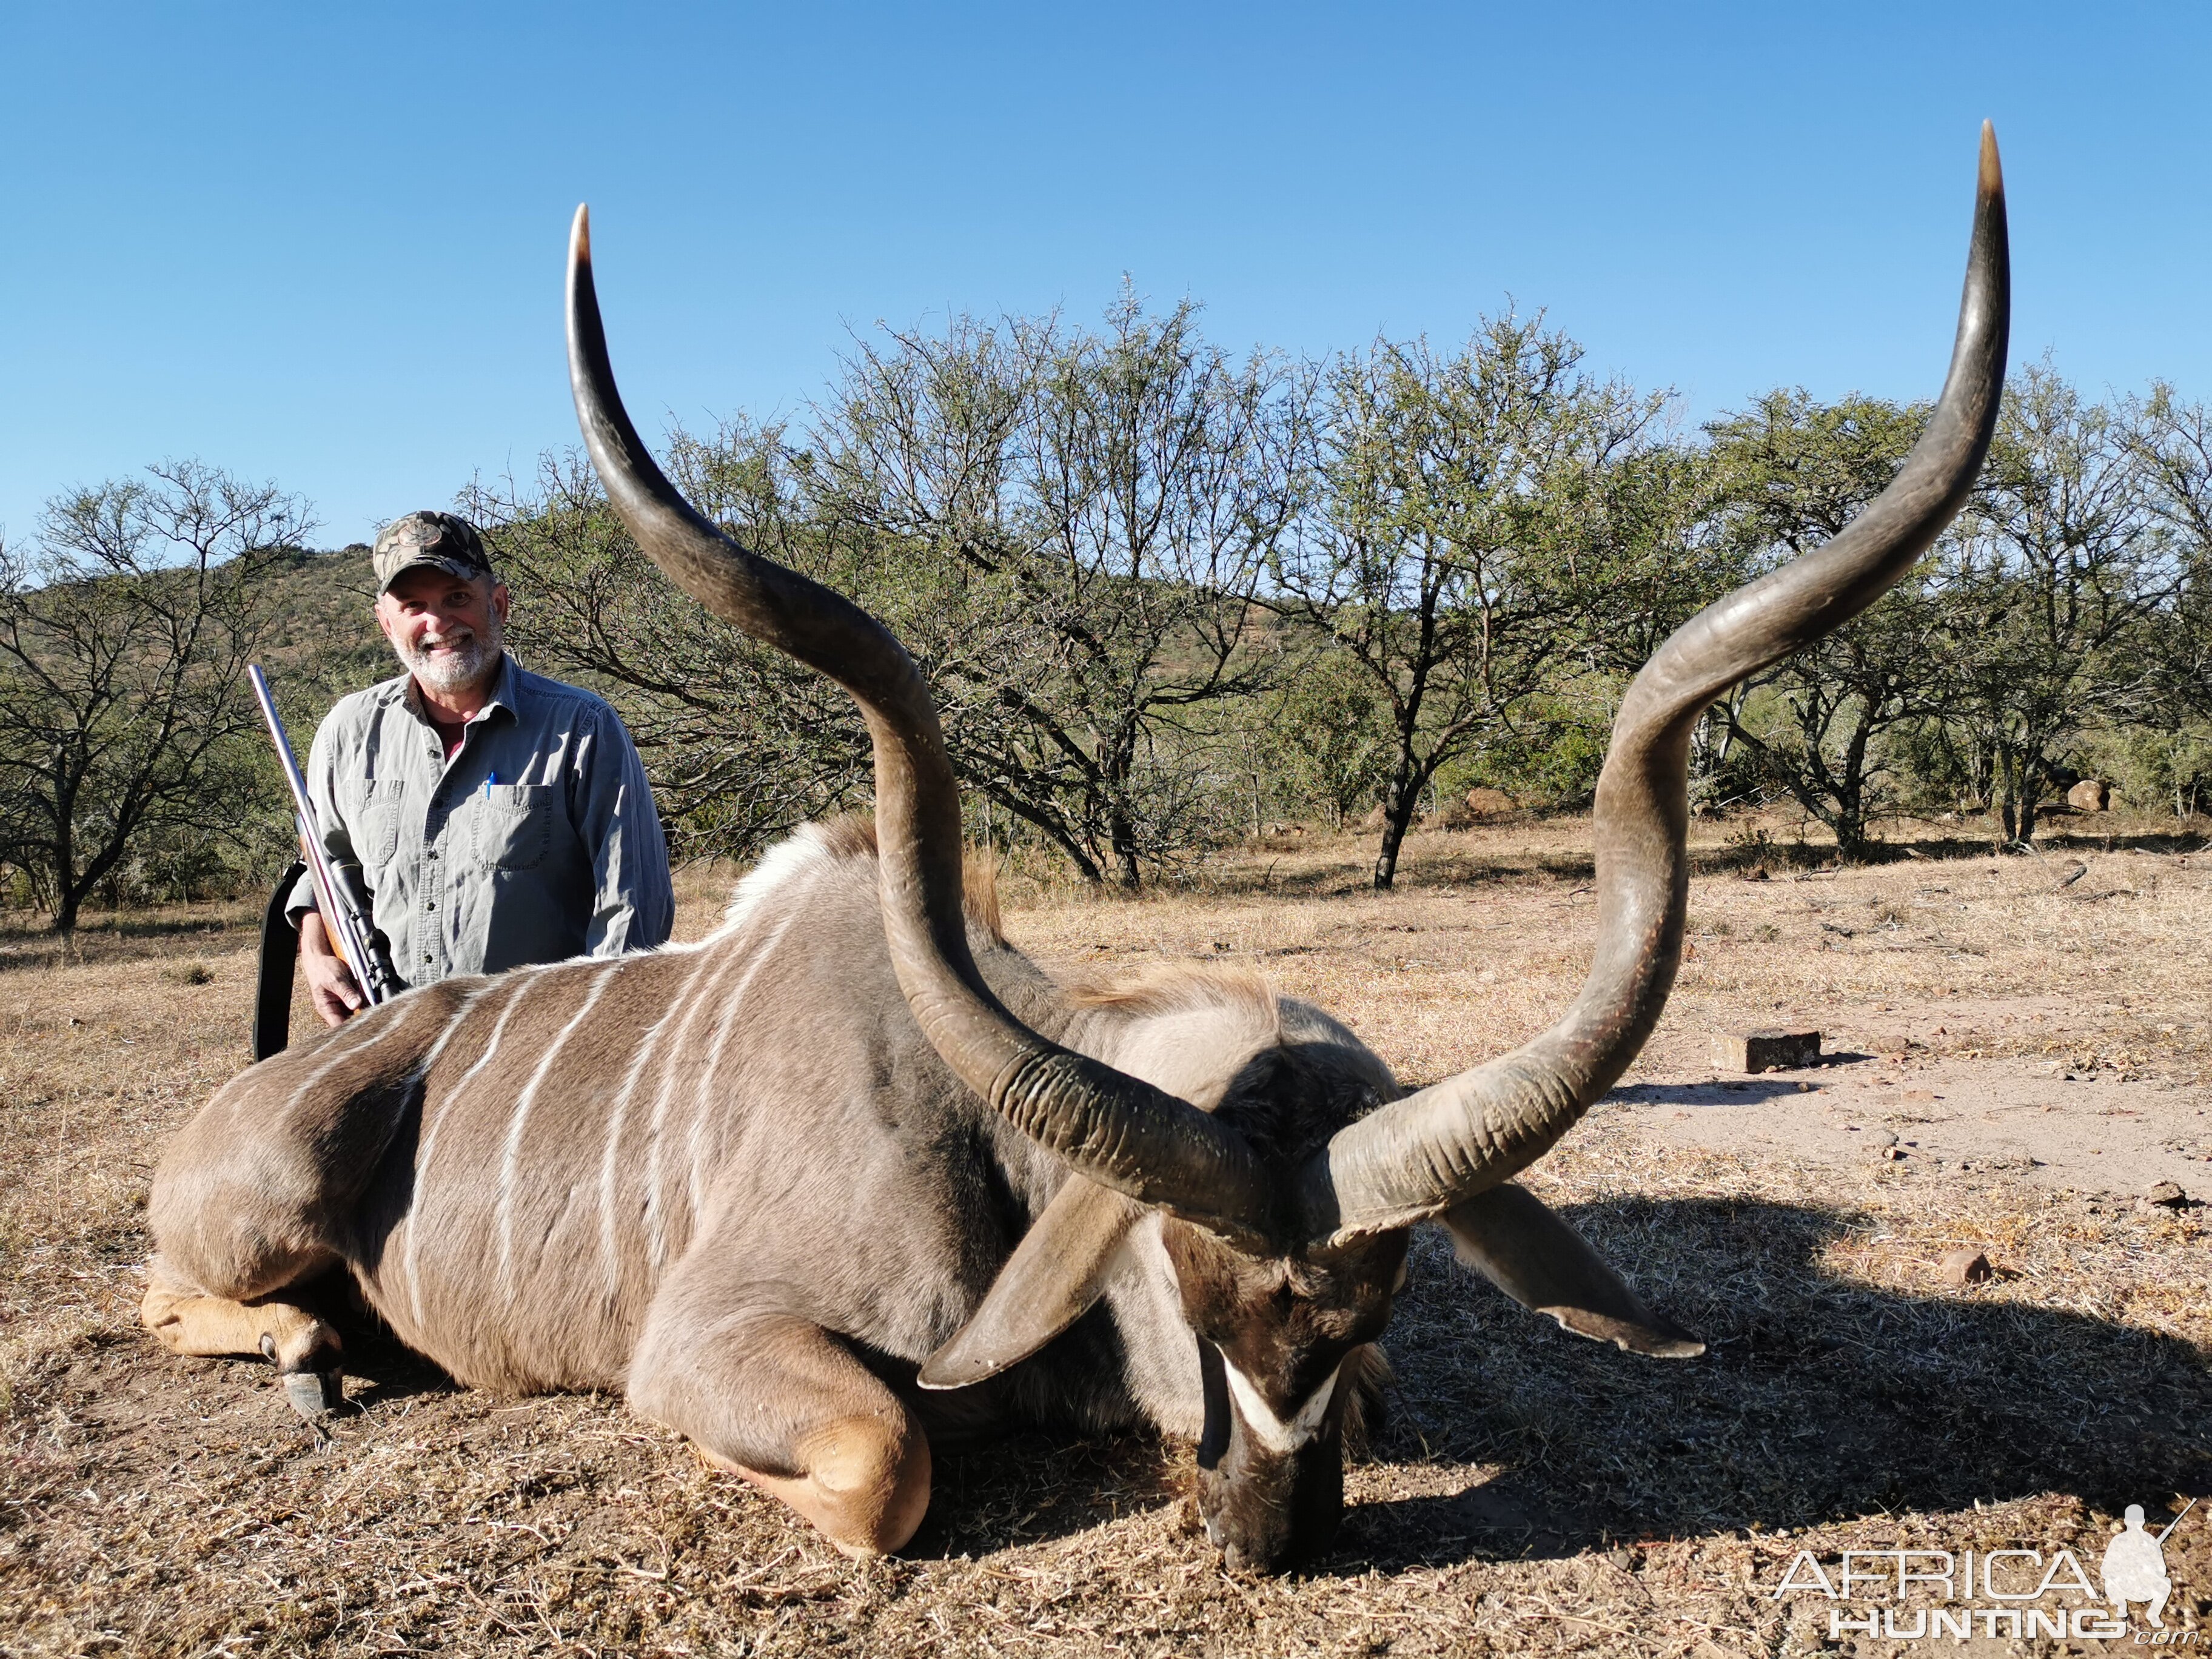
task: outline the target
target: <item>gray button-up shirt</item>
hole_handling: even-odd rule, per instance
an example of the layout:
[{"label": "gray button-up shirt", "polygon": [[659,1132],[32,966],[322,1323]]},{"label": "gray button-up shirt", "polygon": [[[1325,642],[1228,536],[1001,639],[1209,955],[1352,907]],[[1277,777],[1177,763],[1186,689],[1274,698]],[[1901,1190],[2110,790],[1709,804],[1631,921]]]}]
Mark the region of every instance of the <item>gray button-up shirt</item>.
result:
[{"label": "gray button-up shirt", "polygon": [[[663,944],[673,926],[673,897],[665,841],[641,762],[624,727],[608,704],[589,692],[526,672],[506,655],[491,696],[470,722],[450,762],[407,674],[343,697],[317,729],[306,773],[329,855],[360,870],[398,977],[409,985],[581,955],[610,956]],[[311,881],[303,877],[287,905],[294,915],[315,907]]]}]

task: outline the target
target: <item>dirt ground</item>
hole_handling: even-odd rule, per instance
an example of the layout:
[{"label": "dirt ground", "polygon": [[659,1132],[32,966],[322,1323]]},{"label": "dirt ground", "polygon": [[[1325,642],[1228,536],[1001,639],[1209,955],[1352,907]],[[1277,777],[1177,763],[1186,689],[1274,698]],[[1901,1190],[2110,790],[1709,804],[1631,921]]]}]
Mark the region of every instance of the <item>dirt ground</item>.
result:
[{"label": "dirt ground", "polygon": [[[263,1365],[167,1358],[137,1328],[145,1187],[165,1137],[243,1063],[253,940],[241,909],[188,908],[93,928],[68,963],[35,934],[0,939],[0,1654],[1394,1654],[1897,1652],[1924,1645],[1830,1632],[1829,1618],[1940,1605],[1777,1592],[1804,1551],[1832,1577],[1841,1551],[2074,1551],[2092,1577],[2127,1504],[2166,1525],[2167,1627],[2212,1646],[2212,853],[2201,830],[2075,819],[2030,859],[1925,839],[1894,863],[1841,871],[1739,824],[1702,826],[1688,954],[1667,1018],[1637,1069],[1529,1178],[1656,1304],[1711,1344],[1697,1361],[1650,1363],[1568,1336],[1468,1278],[1425,1232],[1388,1344],[1398,1373],[1375,1455],[1347,1472],[1348,1517],[1334,1558],[1306,1576],[1264,1582],[1224,1572],[1183,1499],[1189,1449],[1138,1436],[1095,1443],[1032,1437],[941,1462],[929,1521],[901,1559],[849,1564],[784,1511],[604,1397],[489,1397],[370,1336],[353,1347],[358,1407],[319,1440],[289,1413]],[[1200,870],[1188,890],[1133,902],[1091,899],[1009,872],[1007,931],[1046,963],[1091,974],[1159,958],[1243,961],[1346,1017],[1410,1082],[1429,1081],[1522,1041],[1560,1012],[1581,979],[1594,922],[1584,823],[1531,821],[1416,837],[1400,892],[1365,891],[1361,842],[1285,834]],[[1713,1035],[1753,1026],[1820,1029],[1828,1057],[1818,1068],[1741,1077],[1715,1065]],[[2014,1639],[2002,1616],[1937,1650],[2098,1651],[2151,1636],[2139,1608],[2124,1641]],[[710,927],[726,872],[684,878],[682,931]],[[1953,1285],[1938,1265],[1962,1245],[1987,1258],[1989,1278]],[[2057,1590],[2033,1607],[2081,1608],[2086,1596]]]}]

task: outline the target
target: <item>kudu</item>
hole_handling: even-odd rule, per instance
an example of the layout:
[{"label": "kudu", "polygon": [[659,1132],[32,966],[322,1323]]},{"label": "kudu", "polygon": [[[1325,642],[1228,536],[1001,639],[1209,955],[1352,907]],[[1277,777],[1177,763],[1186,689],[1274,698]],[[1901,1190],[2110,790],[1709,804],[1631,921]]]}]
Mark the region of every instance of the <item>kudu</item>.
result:
[{"label": "kudu", "polygon": [[605,1387],[792,1505],[849,1552],[897,1548],[920,1523],[931,1486],[930,1443],[1017,1419],[1096,1427],[1144,1420],[1197,1442],[1200,1512],[1231,1562],[1273,1571],[1326,1548],[1340,1510],[1342,1437],[1371,1376],[1415,1223],[1441,1221],[1473,1267],[1569,1328],[1647,1354],[1690,1355],[1700,1346],[1649,1310],[1568,1226],[1509,1178],[1543,1154],[1623,1073],[1658,1018],[1676,969],[1686,906],[1686,756],[1693,724],[1726,687],[1857,614],[1913,563],[1960,507],[1985,453],[2004,375],[2009,274],[1999,161],[1986,127],[1964,303],[1949,377],[1924,434],[1887,490],[1834,541],[1717,601],[1667,641],[1626,693],[1595,799],[1598,943],[1586,985],[1558,1025],[1517,1050],[1410,1095],[1344,1026],[1245,977],[1194,970],[1106,993],[1059,987],[965,909],[957,791],[929,695],[914,664],[880,625],[840,596],[737,546],[663,478],[617,399],[595,297],[586,214],[576,215],[568,281],[570,377],[586,443],[623,523],[672,580],[710,611],[840,682],[865,711],[877,774],[875,823],[802,830],[742,884],[726,923],[699,945],[426,986],[242,1073],[171,1145],[153,1186],[147,1323],[176,1352],[265,1353],[304,1412],[320,1410],[337,1382],[339,1338],[301,1304],[305,1280],[341,1267],[398,1338],[469,1384],[507,1390]]}]

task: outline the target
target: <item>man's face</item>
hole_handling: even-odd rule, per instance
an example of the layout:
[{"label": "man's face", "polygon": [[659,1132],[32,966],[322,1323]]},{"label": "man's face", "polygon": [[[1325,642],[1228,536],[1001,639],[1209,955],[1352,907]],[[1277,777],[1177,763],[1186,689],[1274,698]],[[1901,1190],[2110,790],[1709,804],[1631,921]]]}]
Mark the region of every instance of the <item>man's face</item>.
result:
[{"label": "man's face", "polygon": [[497,672],[509,602],[508,589],[488,574],[465,580],[433,568],[404,571],[375,602],[378,623],[404,667],[427,689],[444,695],[481,688]]}]

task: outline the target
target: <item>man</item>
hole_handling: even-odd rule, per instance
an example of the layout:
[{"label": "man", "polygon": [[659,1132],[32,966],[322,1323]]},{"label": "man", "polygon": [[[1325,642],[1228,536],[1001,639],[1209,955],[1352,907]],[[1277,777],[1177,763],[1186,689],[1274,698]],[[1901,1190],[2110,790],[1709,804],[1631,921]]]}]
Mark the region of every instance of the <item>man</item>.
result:
[{"label": "man", "polygon": [[[665,843],[637,752],[616,714],[595,695],[523,671],[502,648],[509,599],[472,525],[454,514],[421,511],[395,521],[374,545],[377,622],[406,672],[339,701],[317,730],[306,773],[330,858],[358,871],[396,976],[407,986],[584,954],[608,956],[661,945],[672,927],[673,901]],[[367,1000],[317,915],[312,881],[303,877],[285,907],[299,928],[301,961],[318,1014],[336,1026]]]}]

